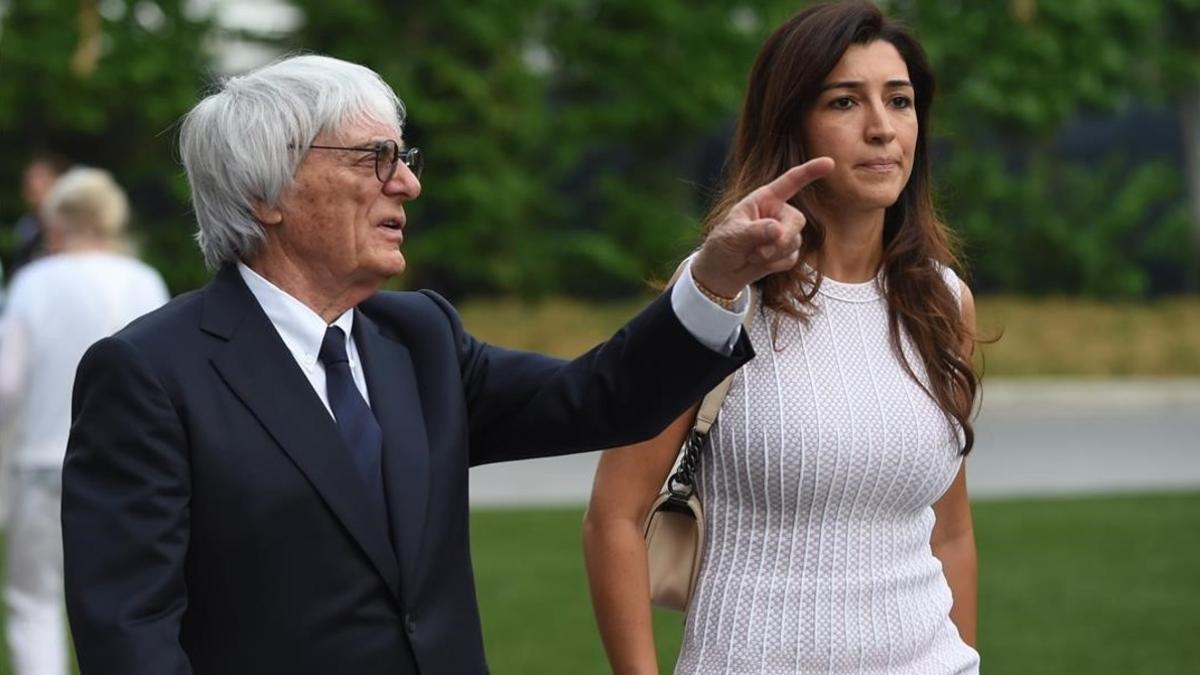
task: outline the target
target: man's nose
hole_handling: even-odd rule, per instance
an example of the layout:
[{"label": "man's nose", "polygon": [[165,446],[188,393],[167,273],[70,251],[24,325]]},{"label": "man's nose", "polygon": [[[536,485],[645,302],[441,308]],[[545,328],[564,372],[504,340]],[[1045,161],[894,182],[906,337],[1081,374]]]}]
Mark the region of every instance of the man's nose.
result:
[{"label": "man's nose", "polygon": [[390,196],[399,197],[407,201],[416,199],[421,194],[421,185],[420,181],[410,168],[401,161],[390,180],[383,184],[383,192]]}]

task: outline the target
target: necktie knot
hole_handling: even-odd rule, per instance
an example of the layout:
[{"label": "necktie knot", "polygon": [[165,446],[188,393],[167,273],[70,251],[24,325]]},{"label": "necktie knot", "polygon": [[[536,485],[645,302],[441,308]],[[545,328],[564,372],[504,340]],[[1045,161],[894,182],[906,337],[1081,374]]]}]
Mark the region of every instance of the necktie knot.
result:
[{"label": "necktie knot", "polygon": [[319,359],[326,367],[336,364],[349,362],[346,346],[346,336],[342,329],[336,326],[331,326],[327,330],[323,339],[319,353]]}]

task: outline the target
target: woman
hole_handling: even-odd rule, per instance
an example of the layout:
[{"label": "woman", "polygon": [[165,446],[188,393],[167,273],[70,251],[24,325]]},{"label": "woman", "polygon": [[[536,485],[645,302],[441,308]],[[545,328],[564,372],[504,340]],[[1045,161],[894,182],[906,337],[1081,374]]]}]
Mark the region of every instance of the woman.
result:
[{"label": "woman", "polygon": [[71,393],[76,365],[91,343],[112,333],[136,317],[166,302],[168,293],[160,276],[152,268],[123,254],[123,235],[128,213],[126,196],[106,171],[78,167],[62,175],[53,185],[43,209],[48,255],[25,266],[15,277],[0,326],[0,418],[15,421],[15,444],[11,451],[13,501],[7,535],[7,574],[4,588],[9,646],[17,675],[68,673],[67,644],[62,592],[62,550],[60,520],[61,471],[71,418]]},{"label": "woman", "polygon": [[[793,200],[807,216],[800,264],[759,283],[762,305],[749,334],[759,356],[738,372],[702,455],[696,484],[707,516],[702,561],[676,669],[679,673],[975,673],[976,559],[962,457],[973,445],[971,410],[978,383],[970,361],[974,338],[974,303],[970,291],[949,268],[957,262],[950,236],[935,215],[930,195],[929,116],[935,81],[921,48],[912,36],[868,3],[848,2],[814,6],[789,19],[765,43],[752,72],[721,198],[707,219],[710,228],[752,187],[813,156],[833,157],[834,171]],[[599,466],[583,533],[589,578],[600,632],[615,673],[656,673],[642,521],[694,419],[694,409],[650,442],[606,452]]]}]

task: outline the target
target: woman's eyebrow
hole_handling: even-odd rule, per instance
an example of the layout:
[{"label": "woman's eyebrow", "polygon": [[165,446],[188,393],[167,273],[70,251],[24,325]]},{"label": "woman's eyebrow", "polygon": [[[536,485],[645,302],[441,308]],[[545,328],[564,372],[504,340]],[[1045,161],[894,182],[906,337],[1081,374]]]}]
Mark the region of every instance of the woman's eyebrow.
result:
[{"label": "woman's eyebrow", "polygon": [[[822,86],[820,92],[840,88],[856,90],[864,88],[865,84],[862,80],[846,80],[828,83]],[[912,81],[901,79],[885,81],[885,88],[897,88],[906,87],[913,88]]]}]

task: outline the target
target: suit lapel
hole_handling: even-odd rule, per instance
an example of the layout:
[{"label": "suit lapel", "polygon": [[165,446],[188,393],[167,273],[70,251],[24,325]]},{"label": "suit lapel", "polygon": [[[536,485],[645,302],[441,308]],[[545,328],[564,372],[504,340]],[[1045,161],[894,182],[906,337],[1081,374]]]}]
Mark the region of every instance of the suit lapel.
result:
[{"label": "suit lapel", "polygon": [[360,311],[356,311],[354,335],[363,363],[372,409],[383,431],[383,469],[385,486],[396,553],[401,565],[404,587],[409,590],[415,578],[426,514],[429,486],[429,452],[423,412],[414,369],[409,350],[401,343],[381,333],[379,327]]},{"label": "suit lapel", "polygon": [[221,272],[209,288],[202,323],[203,329],[228,341],[213,353],[211,362],[222,378],[259,421],[305,476],[375,566],[391,591],[399,597],[399,574],[394,552],[389,548],[387,532],[365,496],[362,479],[357,473],[333,420],[268,319],[241,280],[236,268],[228,267]]}]

